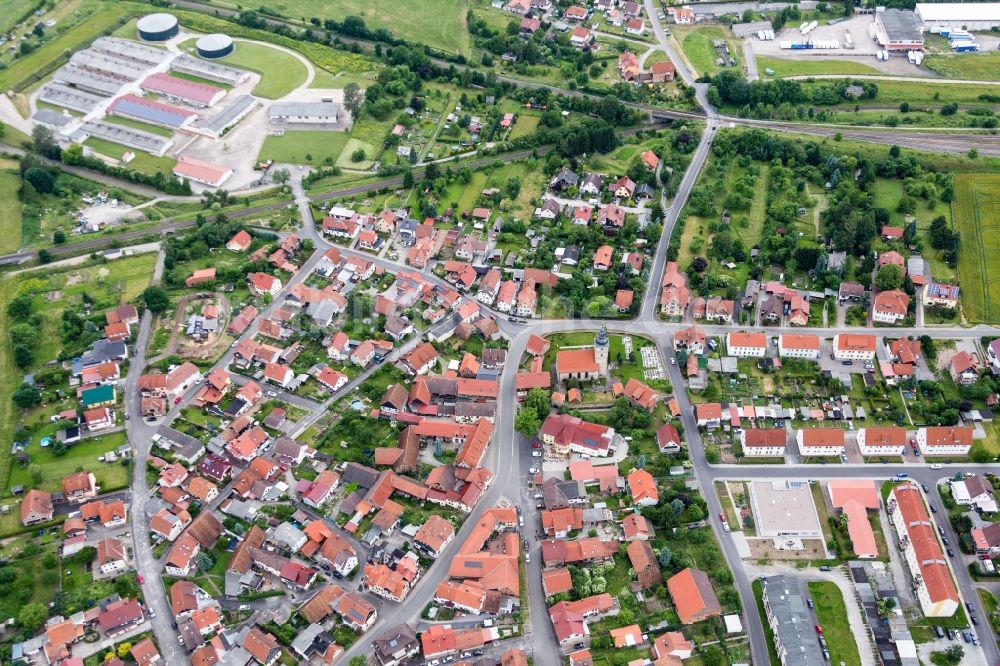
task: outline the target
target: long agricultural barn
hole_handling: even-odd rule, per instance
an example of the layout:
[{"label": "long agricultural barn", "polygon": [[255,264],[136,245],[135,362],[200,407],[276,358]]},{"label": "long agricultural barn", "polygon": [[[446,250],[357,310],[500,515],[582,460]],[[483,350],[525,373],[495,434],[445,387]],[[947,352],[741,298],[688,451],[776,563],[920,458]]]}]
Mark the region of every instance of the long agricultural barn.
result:
[{"label": "long agricultural barn", "polygon": [[176,129],[182,128],[194,120],[198,116],[193,112],[129,94],[118,98],[109,107],[108,112],[113,115],[117,115],[141,121]]},{"label": "long agricultural barn", "polygon": [[175,71],[193,75],[230,85],[237,85],[249,79],[249,72],[217,63],[207,61],[184,54],[182,54],[172,59],[170,67]]},{"label": "long agricultural barn", "polygon": [[952,30],[961,29],[971,31],[984,31],[1000,26],[1000,2],[982,3],[916,3],[915,12],[927,30],[933,33],[938,33],[944,30]]},{"label": "long agricultural barn", "polygon": [[73,139],[82,142],[88,137],[92,136],[142,150],[161,157],[173,144],[172,139],[128,127],[97,121],[99,122],[87,122],[74,134]]},{"label": "long agricultural barn", "polygon": [[137,25],[138,33],[141,38],[147,41],[165,41],[170,39],[179,33],[179,26],[178,19],[173,15],[166,13],[155,13],[143,17],[138,20]]},{"label": "long agricultural barn", "polygon": [[258,102],[255,98],[249,95],[243,95],[233,100],[203,124],[200,128],[220,136],[250,113],[256,106]]},{"label": "long agricultural barn", "polygon": [[913,11],[896,9],[886,9],[875,14],[875,31],[876,39],[887,51],[899,51],[922,50],[924,42],[921,23]]},{"label": "long agricultural barn", "polygon": [[71,64],[81,69],[123,81],[133,81],[139,78],[149,67],[101,53],[87,49],[73,54],[70,60]]},{"label": "long agricultural barn", "polygon": [[39,93],[39,100],[62,107],[86,113],[90,112],[106,98],[72,88],[59,83],[54,82],[44,86]]},{"label": "long agricultural barn", "polygon": [[180,178],[184,178],[214,187],[220,187],[234,172],[231,168],[206,162],[181,155],[173,169],[173,174]]},{"label": "long agricultural barn", "polygon": [[145,78],[140,85],[142,90],[162,95],[172,100],[181,102],[200,107],[208,107],[212,106],[222,99],[226,93],[225,89],[161,73],[155,73]]},{"label": "long agricultural barn", "polygon": [[55,81],[63,84],[68,87],[108,97],[117,93],[123,85],[122,81],[90,72],[68,64],[58,69],[53,77]]},{"label": "long agricultural barn", "polygon": [[91,50],[97,51],[123,59],[140,63],[150,66],[159,64],[169,55],[167,51],[131,40],[113,37],[100,37],[91,44]]},{"label": "long agricultural barn", "polygon": [[277,123],[328,124],[339,123],[340,105],[333,102],[278,102],[270,105],[270,121]]}]

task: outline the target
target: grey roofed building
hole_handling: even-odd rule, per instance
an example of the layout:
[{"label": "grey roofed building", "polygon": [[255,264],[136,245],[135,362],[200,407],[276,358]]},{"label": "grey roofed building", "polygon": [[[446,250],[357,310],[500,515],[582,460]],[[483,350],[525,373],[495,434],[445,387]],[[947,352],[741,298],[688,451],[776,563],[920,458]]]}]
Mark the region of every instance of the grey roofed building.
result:
[{"label": "grey roofed building", "polygon": [[372,645],[374,654],[379,663],[383,665],[398,663],[402,660],[414,655],[419,651],[420,645],[413,629],[407,624],[400,624],[386,630],[372,640]]},{"label": "grey roofed building", "polygon": [[375,470],[360,464],[351,462],[345,465],[344,473],[342,478],[344,484],[356,484],[360,487],[366,489],[370,488],[375,484],[379,477],[379,473]]},{"label": "grey roofed building", "polygon": [[553,476],[542,483],[542,492],[546,509],[551,510],[563,508],[585,501],[587,496],[580,482],[563,480]]},{"label": "grey roofed building", "polygon": [[[128,357],[126,344],[123,342],[110,342],[104,339],[95,341],[91,346],[91,349],[84,353],[81,358],[81,363],[83,368],[102,363],[115,360],[124,360]],[[80,374],[78,371],[74,374]]]},{"label": "grey roofed building", "polygon": [[91,45],[90,49],[96,51],[109,54],[122,59],[153,65],[160,64],[168,55],[168,51],[131,40],[113,37],[103,36],[95,40]]},{"label": "grey roofed building", "polygon": [[158,437],[157,444],[162,448],[181,448],[190,444],[201,445],[200,440],[177,430],[168,425],[162,425],[157,429],[156,436]]},{"label": "grey roofed building", "polygon": [[215,81],[235,85],[241,83],[249,78],[249,72],[217,63],[207,61],[185,54],[181,54],[173,59],[170,64],[174,71],[200,76]]},{"label": "grey roofed building", "polygon": [[799,580],[792,576],[769,576],[763,582],[764,604],[768,623],[774,633],[774,637],[779,659],[784,666],[797,666],[801,664],[819,664],[825,662],[817,637],[812,616],[807,605]]},{"label": "grey roofed building", "polygon": [[489,368],[498,369],[502,369],[505,364],[507,356],[507,350],[502,348],[487,348],[482,351],[481,365]]},{"label": "grey roofed building", "polygon": [[743,38],[753,36],[762,31],[767,32],[773,32],[773,24],[768,20],[763,21],[757,21],[733,24],[732,28],[734,36],[738,38]]},{"label": "grey roofed building", "polygon": [[122,81],[88,71],[72,65],[65,65],[55,72],[53,77],[55,81],[65,84],[69,86],[105,96],[115,95],[123,85]]},{"label": "grey roofed building", "polygon": [[278,102],[270,104],[269,115],[272,122],[336,123],[339,119],[341,106],[333,102]]},{"label": "grey roofed building", "polygon": [[148,67],[106,54],[87,49],[88,50],[74,52],[70,59],[72,65],[89,72],[95,72],[122,81],[134,81],[141,77]]},{"label": "grey roofed building", "polygon": [[[304,659],[308,659],[311,654],[318,650],[322,653],[326,648],[320,648],[315,644],[321,640],[324,630],[321,625],[314,623],[308,626],[298,634],[291,644],[292,649]],[[327,646],[333,640],[327,640]]]},{"label": "grey roofed building", "polygon": [[32,118],[35,122],[55,128],[63,127],[73,120],[69,115],[50,109],[43,108],[36,111]]},{"label": "grey roofed building", "polygon": [[274,527],[268,537],[268,541],[293,551],[297,551],[307,539],[304,532],[286,521]]},{"label": "grey roofed building", "polygon": [[91,136],[103,139],[148,152],[161,157],[173,144],[172,139],[125,126],[98,121],[99,122],[84,122],[80,129],[84,133],[83,140]]},{"label": "grey roofed building", "polygon": [[550,182],[550,187],[554,189],[564,189],[576,186],[579,181],[579,178],[577,174],[568,168],[564,167]]},{"label": "grey roofed building", "polygon": [[221,505],[220,509],[225,513],[240,519],[253,521],[255,519],[263,503],[256,500],[251,500],[245,501],[233,498],[228,500]]},{"label": "grey roofed building", "polygon": [[102,96],[75,89],[57,82],[53,82],[46,85],[41,89],[38,99],[42,101],[81,112],[88,113],[104,100]]},{"label": "grey roofed building", "polygon": [[207,131],[211,132],[217,135],[221,135],[225,130],[234,125],[253,110],[258,105],[258,100],[250,95],[241,95],[225,106],[216,114],[207,120],[201,127]]},{"label": "grey roofed building", "polygon": [[187,651],[191,651],[203,644],[205,641],[199,630],[193,620],[189,618],[185,621],[181,622],[177,625],[177,630],[180,635],[181,641]]},{"label": "grey roofed building", "polygon": [[884,28],[885,34],[891,43],[923,43],[922,23],[913,10],[891,9],[886,9],[876,14],[876,22]]}]

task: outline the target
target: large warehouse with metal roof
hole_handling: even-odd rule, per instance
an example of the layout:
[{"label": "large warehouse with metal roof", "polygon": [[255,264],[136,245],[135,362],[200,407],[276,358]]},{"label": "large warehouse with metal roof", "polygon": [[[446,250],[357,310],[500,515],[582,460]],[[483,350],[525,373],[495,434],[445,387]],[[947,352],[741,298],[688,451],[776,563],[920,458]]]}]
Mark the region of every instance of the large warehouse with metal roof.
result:
[{"label": "large warehouse with metal roof", "polygon": [[944,30],[950,30],[963,29],[969,31],[985,31],[1000,26],[1000,2],[977,2],[973,3],[916,3],[915,12],[927,30],[933,33],[938,33]]}]

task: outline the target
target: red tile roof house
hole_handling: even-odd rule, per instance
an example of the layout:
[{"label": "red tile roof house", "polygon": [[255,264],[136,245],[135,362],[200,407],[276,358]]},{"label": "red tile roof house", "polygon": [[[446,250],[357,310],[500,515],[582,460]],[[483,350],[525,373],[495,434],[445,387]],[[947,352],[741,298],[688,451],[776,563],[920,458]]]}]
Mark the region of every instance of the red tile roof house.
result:
[{"label": "red tile roof house", "polygon": [[265,273],[256,272],[247,275],[248,284],[252,293],[257,296],[263,296],[265,293],[275,297],[280,291],[282,286],[280,279]]},{"label": "red tile roof house", "polygon": [[632,568],[636,571],[638,582],[642,589],[647,589],[659,584],[662,580],[662,576],[659,564],[655,554],[648,541],[636,540],[628,544],[627,551]]},{"label": "red tile roof house", "polygon": [[689,567],[668,579],[667,584],[668,591],[675,605],[681,624],[692,624],[712,617],[721,615],[721,607],[715,594],[707,574],[703,571]]},{"label": "red tile roof house", "polygon": [[264,375],[265,379],[282,387],[286,387],[293,381],[295,374],[289,366],[274,363],[270,363],[265,366]]},{"label": "red tile roof house", "polygon": [[129,598],[109,603],[98,617],[97,624],[104,635],[110,638],[120,635],[143,621],[144,615],[141,606],[137,600]]},{"label": "red tile roof house", "polygon": [[248,232],[244,230],[241,230],[228,241],[226,246],[230,251],[237,252],[243,252],[247,250],[252,243],[252,238]]},{"label": "red tile roof house", "polygon": [[233,175],[234,171],[229,167],[210,163],[181,155],[171,172],[179,178],[198,182],[213,187],[219,187]]},{"label": "red tile roof house", "polygon": [[62,481],[62,485],[63,491],[66,501],[72,504],[79,504],[96,497],[100,489],[96,482],[96,478],[94,474],[89,472],[82,471],[65,476]]},{"label": "red tile roof house", "polygon": [[216,269],[213,267],[211,268],[195,270],[185,281],[185,286],[189,288],[194,286],[211,282],[216,279]]}]

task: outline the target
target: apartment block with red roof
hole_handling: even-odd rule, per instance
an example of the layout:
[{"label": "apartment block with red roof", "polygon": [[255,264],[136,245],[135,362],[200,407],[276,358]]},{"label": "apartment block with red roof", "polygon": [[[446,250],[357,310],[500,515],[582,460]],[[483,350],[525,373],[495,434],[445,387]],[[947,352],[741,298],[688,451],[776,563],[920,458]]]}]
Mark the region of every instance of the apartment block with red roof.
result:
[{"label": "apartment block with red roof", "polygon": [[863,334],[836,334],[833,340],[833,352],[835,360],[873,360],[876,352],[876,336]]},{"label": "apartment block with red roof", "polygon": [[887,510],[898,535],[903,555],[916,586],[915,593],[924,615],[928,617],[950,617],[959,609],[959,598],[947,560],[938,541],[938,537],[921,494],[915,484],[905,483],[893,488],[887,502]]},{"label": "apartment block with red roof", "polygon": [[787,433],[784,428],[744,428],[740,434],[741,445],[745,456],[752,457],[783,457],[786,451]]},{"label": "apartment block with red roof", "polygon": [[767,336],[763,333],[733,332],[727,333],[726,343],[727,351],[730,356],[746,358],[762,358],[766,355],[767,345]]},{"label": "apartment block with red roof", "polygon": [[943,426],[939,427],[926,427],[917,429],[916,440],[917,445],[924,456],[968,455],[973,442],[973,428],[964,426]]},{"label": "apartment block with red roof", "polygon": [[907,432],[905,428],[889,427],[877,427],[875,428],[862,428],[857,431],[856,440],[862,455],[869,456],[902,456],[907,442]]},{"label": "apartment block with red roof", "polygon": [[845,431],[840,428],[802,428],[796,432],[796,440],[800,456],[840,456],[845,450]]},{"label": "apartment block with red roof", "polygon": [[780,358],[796,358],[812,360],[818,360],[820,353],[820,340],[819,336],[812,334],[784,334],[779,336],[778,350]]}]

